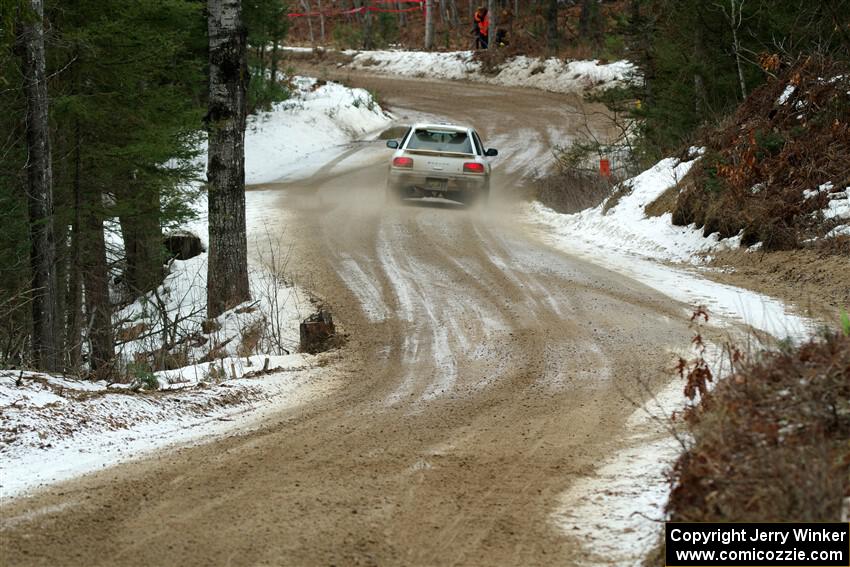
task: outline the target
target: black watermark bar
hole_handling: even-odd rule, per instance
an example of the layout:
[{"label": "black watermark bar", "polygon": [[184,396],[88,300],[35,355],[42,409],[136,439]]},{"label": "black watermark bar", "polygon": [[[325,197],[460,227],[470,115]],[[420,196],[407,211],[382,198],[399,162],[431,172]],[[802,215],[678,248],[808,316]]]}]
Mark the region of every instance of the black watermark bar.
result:
[{"label": "black watermark bar", "polygon": [[666,563],[667,567],[835,567],[850,567],[850,523],[690,523],[668,522],[666,526]]}]

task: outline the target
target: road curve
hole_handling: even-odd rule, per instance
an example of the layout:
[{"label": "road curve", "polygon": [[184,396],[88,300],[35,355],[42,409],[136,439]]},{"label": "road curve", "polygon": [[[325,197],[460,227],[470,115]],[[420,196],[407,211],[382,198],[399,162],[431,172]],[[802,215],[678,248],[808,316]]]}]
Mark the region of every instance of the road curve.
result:
[{"label": "road curve", "polygon": [[625,397],[641,397],[644,383],[657,388],[665,382],[670,350],[688,340],[681,306],[635,282],[549,248],[534,237],[515,210],[522,175],[543,164],[552,144],[581,132],[587,124],[576,97],[461,83],[429,83],[360,76],[351,79],[375,89],[400,116],[428,115],[474,123],[502,154],[496,164],[493,202],[487,208],[471,210],[441,204],[386,206],[383,191],[387,152],[380,143],[363,143],[309,180],[264,187],[279,191],[279,208],[287,226],[283,238],[293,245],[292,276],[326,302],[349,337],[339,363],[329,368],[342,385],[314,404],[284,412],[254,431],[117,467],[4,505],[2,536],[3,565],[569,565],[582,563],[582,547],[550,520],[562,494],[622,445],[626,420],[634,408]]}]

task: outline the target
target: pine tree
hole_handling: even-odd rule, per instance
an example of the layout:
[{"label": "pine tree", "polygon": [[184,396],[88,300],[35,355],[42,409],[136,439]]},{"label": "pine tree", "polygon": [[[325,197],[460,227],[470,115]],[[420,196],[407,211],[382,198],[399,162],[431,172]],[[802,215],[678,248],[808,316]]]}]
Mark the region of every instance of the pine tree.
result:
[{"label": "pine tree", "polygon": [[30,256],[33,295],[32,299],[33,349],[38,367],[50,371],[58,371],[61,366],[61,331],[59,323],[59,291],[56,266],[56,245],[54,236],[53,183],[51,148],[50,143],[42,0],[30,0],[27,9],[21,9],[19,18],[24,91],[27,103],[26,127],[28,156],[27,163],[28,181],[27,194],[30,228]]},{"label": "pine tree", "polygon": [[[112,371],[111,284],[121,278],[125,289],[137,292],[158,284],[163,268],[161,229],[190,215],[186,183],[198,175],[190,160],[196,152],[205,91],[202,86],[206,46],[205,29],[200,2],[180,0],[81,0],[71,3],[49,0],[44,4],[45,27],[51,31],[45,41],[46,81],[28,82],[47,85],[50,104],[50,130],[55,224],[58,334],[67,334],[66,362],[77,368],[85,351],[89,352],[89,367],[99,375]],[[25,166],[29,163],[26,139],[26,101],[22,58],[11,51],[11,39],[4,33],[0,45],[0,131],[9,133],[0,144],[0,236],[5,244],[0,249],[0,362],[27,363],[33,350],[20,343],[19,337],[32,336],[39,320],[35,313],[28,313],[27,289],[32,292],[29,264],[24,261],[31,250],[26,201],[29,187]],[[123,234],[127,256],[114,263],[118,249],[109,251],[104,225]],[[0,11],[2,29],[8,31],[10,18],[5,3]]]},{"label": "pine tree", "polygon": [[[54,121],[57,125],[56,140],[62,159],[57,161],[57,197],[63,226],[71,226],[70,245],[63,245],[68,329],[71,365],[78,365],[81,341],[88,342],[89,367],[98,377],[113,371],[112,308],[109,283],[119,278],[129,298],[149,290],[161,283],[164,262],[162,228],[187,216],[185,183],[198,175],[190,160],[194,155],[200,121],[203,33],[200,4],[178,0],[138,0],[129,4],[120,0],[82,0],[51,12],[55,32],[61,39],[51,51],[52,66],[61,70],[54,80]],[[124,254],[118,265],[108,262],[119,250],[110,251],[103,233],[106,229],[120,231]]]}]

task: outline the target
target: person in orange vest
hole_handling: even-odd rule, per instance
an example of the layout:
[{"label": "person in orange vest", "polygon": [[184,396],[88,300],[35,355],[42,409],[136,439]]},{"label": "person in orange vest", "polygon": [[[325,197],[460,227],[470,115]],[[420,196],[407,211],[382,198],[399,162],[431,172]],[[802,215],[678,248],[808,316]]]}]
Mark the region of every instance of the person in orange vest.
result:
[{"label": "person in orange vest", "polygon": [[489,22],[488,9],[484,7],[479,7],[474,14],[475,27],[473,28],[476,38],[476,49],[488,49]]}]

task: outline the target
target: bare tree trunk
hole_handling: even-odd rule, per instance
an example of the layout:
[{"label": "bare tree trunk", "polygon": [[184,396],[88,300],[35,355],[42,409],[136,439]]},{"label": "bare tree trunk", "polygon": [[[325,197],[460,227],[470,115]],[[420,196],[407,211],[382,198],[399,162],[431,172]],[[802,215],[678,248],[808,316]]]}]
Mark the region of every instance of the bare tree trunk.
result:
[{"label": "bare tree trunk", "polygon": [[406,27],[407,23],[406,13],[402,12],[403,7],[401,1],[397,0],[396,4],[396,8],[398,11],[399,27]]},{"label": "bare tree trunk", "polygon": [[425,49],[430,51],[433,47],[434,39],[434,30],[433,13],[434,11],[433,0],[426,0],[425,7],[426,12],[425,17]]},{"label": "bare tree trunk", "polygon": [[68,295],[69,316],[66,342],[69,348],[69,366],[72,371],[77,371],[81,368],[82,356],[82,333],[84,322],[82,287],[82,245],[81,241],[82,221],[81,164],[81,142],[79,120],[75,120],[74,137],[75,142],[74,159],[73,190],[73,202],[74,212],[72,226],[70,254],[70,273]]},{"label": "bare tree trunk", "polygon": [[278,52],[279,54],[279,40],[275,37],[273,44],[271,55],[270,68],[270,73],[271,83],[274,84],[277,82],[277,78],[279,61]]},{"label": "bare tree trunk", "polygon": [[[312,18],[310,15],[306,16],[308,26],[309,34],[311,45],[315,45],[315,41],[313,29]],[[301,0],[301,5],[306,14],[310,12],[310,8],[308,0]]]},{"label": "bare tree trunk", "polygon": [[323,45],[324,45],[326,40],[325,31],[325,19],[323,9],[322,0],[317,0],[318,4],[318,10],[320,13],[320,38]]},{"label": "bare tree trunk", "polygon": [[83,206],[83,239],[82,243],[83,261],[83,280],[85,291],[86,319],[87,336],[89,344],[89,365],[95,379],[104,379],[111,374],[114,355],[114,347],[111,317],[111,305],[108,286],[109,276],[104,235],[102,195],[99,190],[88,188],[82,190]]},{"label": "bare tree trunk", "polygon": [[742,67],[740,42],[738,35],[738,30],[742,24],[742,12],[744,0],[729,0],[730,8],[729,21],[733,37],[733,46],[735,57],[740,88],[742,95],[742,99],[746,99],[747,95],[747,90]]},{"label": "bare tree trunk", "polygon": [[447,0],[448,8],[450,16],[450,20],[453,27],[458,27],[460,24],[460,17],[458,8],[455,0]]},{"label": "bare tree trunk", "polygon": [[30,228],[30,257],[34,295],[32,305],[33,332],[32,341],[33,351],[38,367],[50,371],[61,370],[61,345],[58,306],[58,282],[56,268],[56,250],[54,226],[52,160],[49,136],[49,118],[44,46],[43,0],[29,0],[22,9],[20,23],[24,88],[27,104],[27,140],[28,158],[27,162],[28,188],[27,196]]},{"label": "bare tree trunk", "polygon": [[245,210],[244,140],[246,116],[246,94],[249,77],[246,54],[246,32],[241,19],[241,0],[208,0],[209,70],[209,107],[206,119],[209,137],[207,175],[208,181],[209,254],[207,288],[207,316],[213,318],[250,298],[247,268],[247,248]]},{"label": "bare tree trunk", "polygon": [[700,65],[706,56],[704,47],[703,32],[700,22],[697,22],[694,31],[694,56],[697,63],[695,69],[693,78],[694,86],[694,108],[696,116],[700,118],[703,116],[705,102],[707,101],[707,93],[704,79]]},{"label": "bare tree trunk", "polygon": [[366,8],[363,14],[363,27],[364,31],[363,38],[363,49],[368,50],[374,48],[373,33],[373,19],[371,11],[369,11],[364,0],[362,8]]},{"label": "bare tree trunk", "polygon": [[124,276],[128,289],[135,293],[140,294],[154,289],[162,282],[163,270],[162,244],[163,240],[160,218],[160,190],[155,187],[142,187],[130,180],[126,188],[118,192],[118,201],[123,212],[119,217],[126,258],[126,268]]},{"label": "bare tree trunk", "polygon": [[583,38],[591,38],[594,42],[599,43],[601,38],[600,36],[601,32],[600,9],[598,0],[582,0],[579,24],[580,32]]},{"label": "bare tree trunk", "polygon": [[489,19],[488,40],[488,49],[494,49],[497,47],[495,39],[496,37],[496,28],[498,24],[497,13],[497,5],[496,0],[488,0],[488,15]]},{"label": "bare tree trunk", "polygon": [[559,43],[558,16],[558,5],[557,0],[549,0],[548,4],[547,23],[547,37],[550,50],[557,50]]}]

